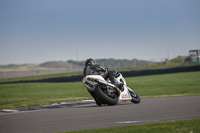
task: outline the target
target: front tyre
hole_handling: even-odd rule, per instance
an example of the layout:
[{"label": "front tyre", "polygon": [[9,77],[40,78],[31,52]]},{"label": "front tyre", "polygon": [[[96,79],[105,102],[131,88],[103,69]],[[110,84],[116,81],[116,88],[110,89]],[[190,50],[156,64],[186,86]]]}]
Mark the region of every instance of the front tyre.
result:
[{"label": "front tyre", "polygon": [[140,103],[140,101],[141,101],[139,96],[134,92],[133,91],[129,91],[132,98],[131,102],[135,103],[136,104]]},{"label": "front tyre", "polygon": [[117,104],[118,100],[119,99],[115,93],[114,92],[111,96],[107,91],[107,89],[100,86],[97,86],[94,91],[95,95],[97,96],[99,101],[101,101],[102,104],[115,105]]}]

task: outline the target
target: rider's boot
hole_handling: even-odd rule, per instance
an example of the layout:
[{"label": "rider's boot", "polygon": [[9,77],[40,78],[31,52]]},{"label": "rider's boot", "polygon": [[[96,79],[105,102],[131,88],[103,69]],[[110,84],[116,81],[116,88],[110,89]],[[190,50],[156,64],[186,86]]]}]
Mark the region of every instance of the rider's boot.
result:
[{"label": "rider's boot", "polygon": [[118,87],[122,92],[124,89],[123,87],[124,83],[117,83],[117,82],[113,75],[109,75],[109,80],[110,78],[111,83]]},{"label": "rider's boot", "polygon": [[123,83],[114,83],[114,85],[118,87],[123,93],[124,90],[123,85],[125,84]]}]

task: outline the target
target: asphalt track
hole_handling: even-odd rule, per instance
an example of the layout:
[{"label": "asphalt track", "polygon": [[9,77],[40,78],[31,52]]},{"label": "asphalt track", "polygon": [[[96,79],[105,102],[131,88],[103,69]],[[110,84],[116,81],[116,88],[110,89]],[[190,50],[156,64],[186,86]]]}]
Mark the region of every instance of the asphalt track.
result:
[{"label": "asphalt track", "polygon": [[132,125],[152,123],[156,123],[161,122],[173,120],[180,120],[194,118],[200,118],[200,96],[187,96],[183,97],[156,98],[148,98],[142,99],[141,104],[124,103],[120,103],[115,106],[103,106],[99,107],[94,104],[75,105],[73,106],[61,108],[39,110],[14,113],[8,113],[0,115],[0,133],[24,133],[22,132],[29,133],[45,133],[66,131],[83,130],[90,129],[94,129]]}]

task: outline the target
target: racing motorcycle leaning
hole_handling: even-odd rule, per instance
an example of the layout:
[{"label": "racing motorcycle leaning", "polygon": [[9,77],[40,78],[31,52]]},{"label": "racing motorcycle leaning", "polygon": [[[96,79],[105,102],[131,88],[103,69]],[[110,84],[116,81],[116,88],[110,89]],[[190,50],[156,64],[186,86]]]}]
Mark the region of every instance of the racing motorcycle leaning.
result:
[{"label": "racing motorcycle leaning", "polygon": [[110,82],[109,79],[105,80],[101,75],[86,75],[82,80],[83,85],[84,85],[93,97],[96,102],[97,105],[100,106],[103,104],[111,105],[115,105],[119,102],[126,101],[130,101],[134,103],[140,103],[140,97],[131,89],[127,86],[126,82],[121,73],[119,73],[119,75],[116,79],[118,83],[123,83],[123,85],[122,89],[119,89],[118,86],[115,85]]}]

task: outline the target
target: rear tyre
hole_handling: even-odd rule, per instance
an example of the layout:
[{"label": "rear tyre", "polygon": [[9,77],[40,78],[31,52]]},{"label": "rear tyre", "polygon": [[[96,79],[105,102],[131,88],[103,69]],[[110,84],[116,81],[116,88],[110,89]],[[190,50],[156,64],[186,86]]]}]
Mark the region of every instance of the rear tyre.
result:
[{"label": "rear tyre", "polygon": [[102,104],[115,105],[117,104],[118,100],[119,99],[115,93],[114,93],[111,95],[109,95],[109,94],[106,89],[107,88],[102,88],[101,86],[97,86],[94,91],[95,95],[97,96],[99,101],[101,101]]},{"label": "rear tyre", "polygon": [[97,105],[100,106],[102,106],[102,104],[97,97],[95,100]]}]

